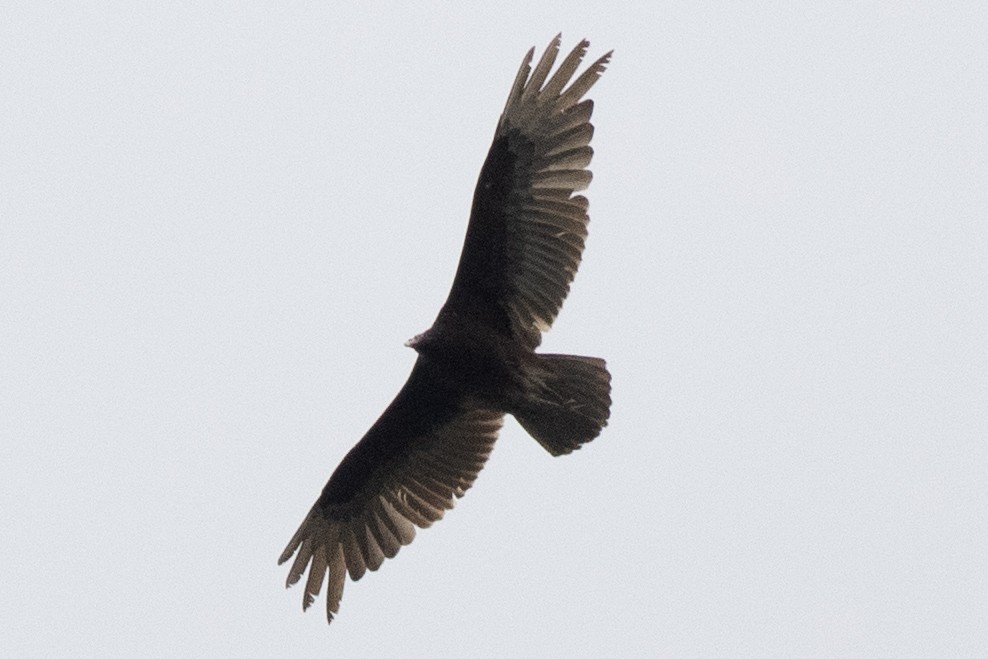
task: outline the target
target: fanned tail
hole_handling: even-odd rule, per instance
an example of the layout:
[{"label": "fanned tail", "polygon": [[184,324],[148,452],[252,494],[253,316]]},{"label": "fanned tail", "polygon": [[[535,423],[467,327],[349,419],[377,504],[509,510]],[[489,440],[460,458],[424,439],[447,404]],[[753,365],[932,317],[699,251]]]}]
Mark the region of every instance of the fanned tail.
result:
[{"label": "fanned tail", "polygon": [[567,454],[595,438],[606,424],[610,414],[610,375],[603,359],[581,356],[546,354],[537,356],[539,360],[530,375],[536,385],[535,392],[521,409],[514,412],[514,416],[526,431],[554,456]]}]

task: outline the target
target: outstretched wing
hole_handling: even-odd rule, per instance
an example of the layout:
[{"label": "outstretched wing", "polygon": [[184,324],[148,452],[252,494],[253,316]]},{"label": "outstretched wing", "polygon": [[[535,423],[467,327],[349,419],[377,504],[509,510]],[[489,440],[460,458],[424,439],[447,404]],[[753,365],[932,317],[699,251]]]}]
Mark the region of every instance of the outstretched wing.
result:
[{"label": "outstretched wing", "polygon": [[472,484],[491,452],[503,419],[503,414],[463,404],[442,385],[420,358],[398,396],[335,470],[320,496],[278,560],[280,565],[295,555],[287,580],[287,587],[299,581],[308,567],[309,572],[303,597],[303,610],[315,600],[328,573],[327,617],[330,622],[338,611],[347,572],[355,582],[368,570],[374,570],[414,538],[416,526],[424,528],[437,521]]},{"label": "outstretched wing", "polygon": [[470,221],[452,290],[440,314],[472,315],[500,332],[535,348],[557,315],[579,265],[587,233],[588,199],[573,194],[586,188],[592,179],[588,168],[593,152],[589,145],[593,132],[591,99],[581,100],[606,68],[611,52],[597,60],[564,90],[580,64],[590,43],[584,40],[564,59],[552,78],[547,77],[559,51],[560,37],[555,37],[532,72],[530,65],[535,49],[527,53],[509,95],[475,190]]}]

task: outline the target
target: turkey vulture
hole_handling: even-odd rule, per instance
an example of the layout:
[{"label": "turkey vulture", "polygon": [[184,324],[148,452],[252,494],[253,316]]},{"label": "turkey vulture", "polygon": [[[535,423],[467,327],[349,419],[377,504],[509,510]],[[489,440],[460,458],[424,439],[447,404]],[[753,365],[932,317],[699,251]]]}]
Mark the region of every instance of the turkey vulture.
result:
[{"label": "turkey vulture", "polygon": [[347,572],[354,582],[412,541],[417,527],[425,528],[437,521],[472,484],[492,450],[505,414],[510,414],[553,456],[568,454],[596,437],[609,419],[610,377],[603,359],[534,352],[559,311],[579,265],[587,233],[588,199],[573,194],[591,183],[592,100],[581,100],[604,71],[612,53],[604,54],[569,85],[590,44],[582,40],[549,78],[561,41],[555,37],[532,71],[534,48],[527,53],[515,78],[476,187],[463,249],[449,296],[431,328],[406,343],[419,353],[407,382],[378,420],[344,458],[279,559],[279,565],[296,555],[287,578],[287,587],[299,581],[308,567],[302,609],[314,602],[328,573],[327,618],[331,622],[339,608]]}]

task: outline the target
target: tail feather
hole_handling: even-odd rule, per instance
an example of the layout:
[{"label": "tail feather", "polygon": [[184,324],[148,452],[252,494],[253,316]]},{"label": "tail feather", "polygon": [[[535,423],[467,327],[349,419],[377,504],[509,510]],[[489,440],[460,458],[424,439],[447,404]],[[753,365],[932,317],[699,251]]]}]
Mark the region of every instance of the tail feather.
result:
[{"label": "tail feather", "polygon": [[606,424],[610,413],[610,376],[603,359],[570,355],[540,354],[537,364],[529,374],[533,384],[533,393],[520,409],[514,412],[514,416],[526,431],[554,456],[567,454],[595,438]]}]

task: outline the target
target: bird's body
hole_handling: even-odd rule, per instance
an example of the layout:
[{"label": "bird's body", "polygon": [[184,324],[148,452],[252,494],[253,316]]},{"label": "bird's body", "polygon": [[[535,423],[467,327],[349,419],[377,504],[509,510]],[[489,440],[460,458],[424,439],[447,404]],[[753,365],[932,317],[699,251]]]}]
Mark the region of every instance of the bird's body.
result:
[{"label": "bird's body", "polygon": [[524,368],[535,361],[534,353],[511,339],[490,330],[483,324],[468,316],[444,315],[439,317],[430,329],[406,343],[418,352],[423,363],[434,370],[438,379],[462,395],[507,411],[511,401],[522,393]]},{"label": "bird's body", "polygon": [[308,570],[303,607],[313,602],[328,574],[327,619],[337,613],[347,573],[354,581],[379,566],[414,538],[415,528],[431,526],[471,486],[492,449],[505,414],[511,414],[553,456],[568,453],[597,436],[609,418],[610,376],[602,359],[534,352],[561,307],[581,258],[588,219],[586,198],[573,194],[589,184],[592,101],[581,99],[604,70],[609,52],[568,85],[589,44],[582,41],[548,78],[559,48],[557,36],[532,72],[530,50],[515,80],[477,184],[463,250],[450,294],[431,328],[407,342],[420,354],[406,383],[382,415],[340,463],[279,560],[283,562],[296,555],[287,580],[291,586]]}]

